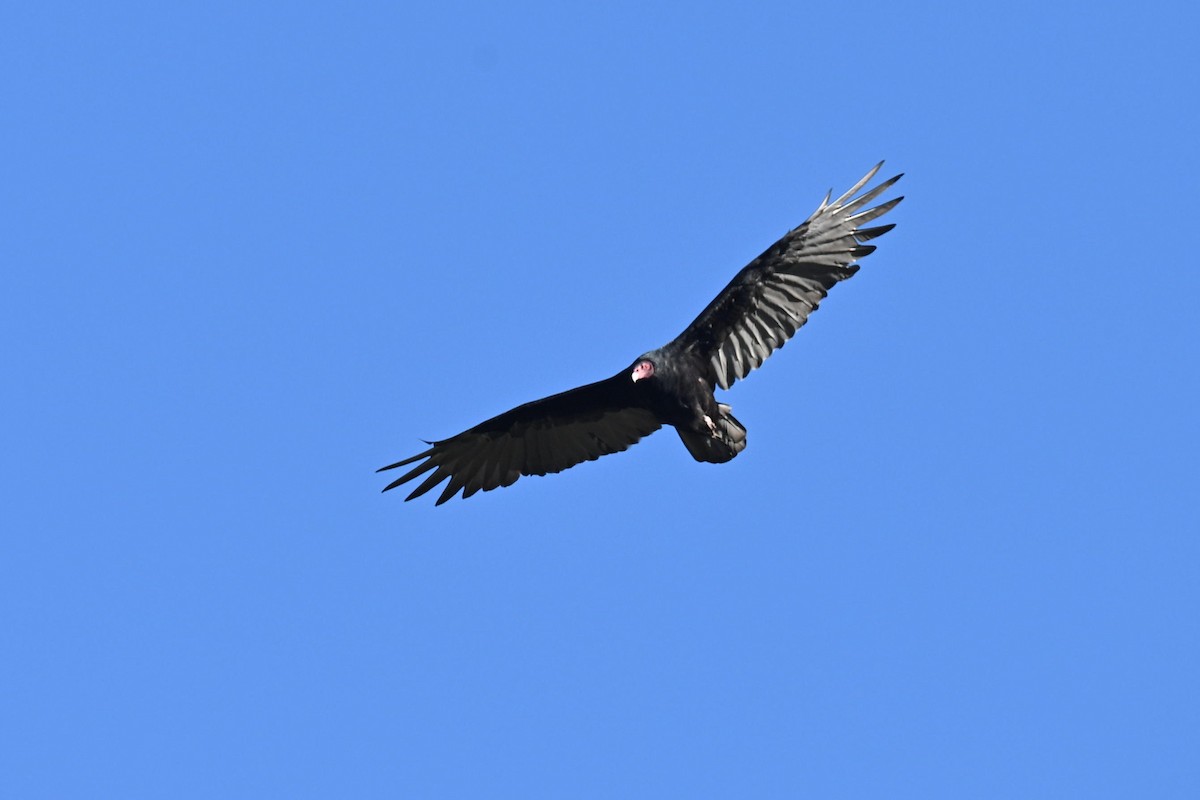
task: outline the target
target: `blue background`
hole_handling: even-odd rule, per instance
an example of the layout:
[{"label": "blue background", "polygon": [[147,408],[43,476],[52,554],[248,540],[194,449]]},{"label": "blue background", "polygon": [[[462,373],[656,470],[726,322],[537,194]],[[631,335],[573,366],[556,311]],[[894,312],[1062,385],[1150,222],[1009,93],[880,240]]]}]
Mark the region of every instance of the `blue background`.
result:
[{"label": "blue background", "polygon": [[[840,4],[115,3],[25,3],[0,18],[3,502],[0,795],[12,797],[1200,797],[1200,557],[1196,213],[1200,12],[1186,3]],[[669,430],[618,456],[434,509],[430,496],[406,505],[372,470],[519,403],[606,376],[676,335],[747,260],[883,157],[907,199],[887,220],[899,224],[787,348],[725,396],[749,430],[749,449],[728,466],[697,465]]]}]

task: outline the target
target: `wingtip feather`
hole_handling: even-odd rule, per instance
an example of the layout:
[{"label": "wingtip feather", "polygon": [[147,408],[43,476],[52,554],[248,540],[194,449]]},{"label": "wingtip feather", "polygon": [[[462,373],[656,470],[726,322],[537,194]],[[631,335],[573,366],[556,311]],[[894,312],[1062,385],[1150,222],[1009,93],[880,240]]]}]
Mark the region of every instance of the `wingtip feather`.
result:
[{"label": "wingtip feather", "polygon": [[424,494],[450,476],[449,472],[443,468],[439,468],[429,476],[406,497],[406,502]]},{"label": "wingtip feather", "polygon": [[831,204],[834,206],[838,206],[853,196],[867,184],[878,172],[881,168],[884,162],[880,161],[847,191]]},{"label": "wingtip feather", "polygon": [[[427,457],[432,453],[432,449],[430,449],[408,458],[377,469],[377,473],[393,469],[410,464]],[[425,444],[431,447],[438,443],[420,439]]]},{"label": "wingtip feather", "polygon": [[[431,459],[419,465],[390,483],[383,491],[387,491],[400,485],[412,479],[437,466],[438,465]],[[409,463],[423,456],[419,456],[400,463]],[[424,456],[429,456],[427,452]]]}]

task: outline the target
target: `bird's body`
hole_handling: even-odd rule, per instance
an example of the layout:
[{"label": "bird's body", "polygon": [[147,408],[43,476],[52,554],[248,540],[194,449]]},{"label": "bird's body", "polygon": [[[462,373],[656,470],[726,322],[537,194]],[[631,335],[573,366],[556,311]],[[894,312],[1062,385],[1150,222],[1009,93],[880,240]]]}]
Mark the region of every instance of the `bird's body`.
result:
[{"label": "bird's body", "polygon": [[[654,365],[654,381],[647,381],[647,403],[660,421],[675,428],[696,460],[717,463],[729,461],[745,447],[745,431],[729,413],[729,408],[716,401],[713,382],[706,376],[706,364],[696,352],[680,345],[677,340],[664,347],[643,355],[635,364],[648,362]],[[732,421],[733,429],[726,431],[721,422],[727,419]]]},{"label": "bird's body", "polygon": [[407,498],[413,500],[449,478],[437,502],[441,504],[462,490],[463,497],[511,484],[523,475],[546,475],[626,448],[666,424],[675,427],[687,449],[697,461],[721,463],[731,460],[746,447],[746,429],[714,395],[716,387],[725,389],[757,367],[799,329],[833,285],[858,271],[857,260],[876,249],[865,243],[895,226],[860,227],[890,210],[900,201],[899,197],[864,211],[858,210],[896,182],[899,175],[854,198],[879,169],[881,164],[831,204],[828,195],[816,212],[740,271],[726,287],[678,337],[661,348],[647,352],[613,377],[514,408],[451,438],[433,443],[424,452],[381,469],[386,470],[421,462],[386,487],[385,491],[432,471]]},{"label": "bird's body", "polygon": [[646,402],[663,423],[677,427],[699,429],[703,416],[715,411],[716,403],[712,387],[702,379],[702,366],[695,355],[669,345],[642,355],[634,365],[647,361],[654,365],[653,380],[645,380]]}]

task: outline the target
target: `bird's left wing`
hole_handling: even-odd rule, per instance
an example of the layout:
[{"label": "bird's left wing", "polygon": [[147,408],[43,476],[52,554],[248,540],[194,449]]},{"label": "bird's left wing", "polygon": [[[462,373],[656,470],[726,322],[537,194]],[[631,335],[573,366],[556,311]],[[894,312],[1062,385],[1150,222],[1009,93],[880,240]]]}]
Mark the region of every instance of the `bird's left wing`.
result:
[{"label": "bird's left wing", "polygon": [[902,177],[897,175],[855,198],[882,166],[881,161],[846,193],[831,203],[829,194],[814,213],[739,272],[727,286],[672,344],[695,353],[709,366],[708,380],[725,389],[757,367],[775,350],[782,346],[805,322],[834,284],[855,274],[859,268],[856,261],[876,249],[865,243],[891,230],[894,226],[861,227],[892,209],[902,197],[859,211]]},{"label": "bird's left wing", "polygon": [[449,477],[450,481],[436,502],[439,506],[462,490],[464,499],[478,492],[510,485],[524,475],[542,475],[559,472],[579,463],[624,450],[662,426],[654,414],[634,403],[627,372],[611,378],[519,406],[446,440],[432,442],[426,451],[378,470],[382,471],[421,462],[383,489],[387,491],[432,470],[405,500],[419,497]]}]

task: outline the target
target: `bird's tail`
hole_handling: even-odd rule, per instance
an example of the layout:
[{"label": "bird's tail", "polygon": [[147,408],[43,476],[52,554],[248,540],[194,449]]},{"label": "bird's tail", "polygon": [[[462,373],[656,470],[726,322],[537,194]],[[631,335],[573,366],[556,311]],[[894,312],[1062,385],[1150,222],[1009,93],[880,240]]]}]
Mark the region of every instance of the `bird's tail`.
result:
[{"label": "bird's tail", "polygon": [[676,429],[681,439],[691,454],[697,461],[713,463],[724,463],[731,460],[746,447],[746,429],[731,413],[731,407],[725,404],[719,404],[720,416],[714,421],[716,428],[715,433],[707,431],[696,431],[680,428]]}]

